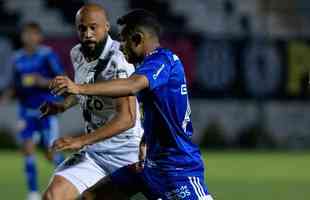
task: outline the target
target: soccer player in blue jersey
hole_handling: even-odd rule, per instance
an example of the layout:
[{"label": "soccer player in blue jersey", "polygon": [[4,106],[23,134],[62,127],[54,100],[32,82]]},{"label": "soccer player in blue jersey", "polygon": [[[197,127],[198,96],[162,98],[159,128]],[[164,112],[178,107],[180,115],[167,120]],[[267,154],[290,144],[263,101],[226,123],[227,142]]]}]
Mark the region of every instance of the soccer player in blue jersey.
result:
[{"label": "soccer player in blue jersey", "polygon": [[56,55],[49,47],[41,45],[41,43],[43,36],[40,26],[34,22],[29,22],[22,27],[21,36],[23,47],[15,53],[12,60],[13,70],[13,74],[11,86],[6,92],[7,96],[2,98],[7,98],[15,94],[19,103],[19,120],[18,125],[20,129],[19,138],[22,144],[22,148],[24,157],[24,167],[28,188],[28,199],[31,200],[40,199],[38,191],[37,176],[36,159],[34,154],[35,150],[36,139],[40,138],[41,144],[45,147],[47,159],[53,161],[56,165],[64,160],[62,154],[52,154],[48,149],[48,148],[56,138],[58,134],[58,123],[56,117],[47,117],[40,120],[40,112],[38,108],[43,102],[56,100],[54,96],[49,92],[48,88],[50,81],[53,78],[58,75],[62,75],[64,71]]},{"label": "soccer player in blue jersey", "polygon": [[193,132],[191,118],[191,112],[183,66],[178,56],[170,50],[161,47],[159,41],[160,27],[158,22],[152,14],[143,10],[135,10],[118,19],[118,24],[122,25],[121,38],[123,45],[123,50],[127,56],[128,61],[137,64],[136,72],[127,79],[108,81],[95,84],[76,84],[66,77],[60,76],[55,79],[52,84],[53,92],[60,94],[67,92],[75,94],[94,95],[100,95],[114,97],[137,95],[143,106],[144,114],[144,135],[147,146],[146,157],[143,168],[138,164],[121,168],[108,177],[103,179],[82,194],[82,199],[96,199],[113,200],[127,199],[138,192],[142,192],[148,199],[177,200],[212,200],[204,180],[204,166],[199,149],[191,140]]}]

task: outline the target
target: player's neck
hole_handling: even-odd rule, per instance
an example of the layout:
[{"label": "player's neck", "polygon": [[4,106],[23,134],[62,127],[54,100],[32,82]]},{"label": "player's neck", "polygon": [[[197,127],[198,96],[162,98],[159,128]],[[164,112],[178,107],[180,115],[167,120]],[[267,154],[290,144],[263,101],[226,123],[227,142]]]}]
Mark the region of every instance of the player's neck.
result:
[{"label": "player's neck", "polygon": [[25,46],[24,47],[24,48],[26,52],[26,53],[31,54],[32,54],[36,51],[37,47],[38,46],[33,46],[27,45]]}]

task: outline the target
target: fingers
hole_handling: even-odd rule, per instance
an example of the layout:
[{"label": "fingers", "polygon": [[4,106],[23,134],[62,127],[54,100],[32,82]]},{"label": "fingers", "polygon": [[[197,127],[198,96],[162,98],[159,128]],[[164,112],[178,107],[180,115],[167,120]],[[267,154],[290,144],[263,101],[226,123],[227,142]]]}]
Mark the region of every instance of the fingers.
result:
[{"label": "fingers", "polygon": [[65,148],[71,143],[69,143],[67,138],[61,138],[57,140],[53,143],[52,148],[52,150],[56,152],[65,150]]},{"label": "fingers", "polygon": [[52,150],[55,152],[57,152],[67,150],[75,150],[74,139],[71,137],[63,137],[65,138],[61,138],[55,141],[52,146]]},{"label": "fingers", "polygon": [[68,77],[64,76],[58,76],[52,80],[49,86],[49,90],[50,89],[52,94],[57,95],[61,95],[65,93],[66,91],[67,93],[67,89],[69,81]]},{"label": "fingers", "polygon": [[71,149],[70,145],[61,145],[63,146],[58,146],[54,148],[53,149],[54,152],[58,152],[62,151],[69,150]]},{"label": "fingers", "polygon": [[57,87],[59,84],[66,83],[68,82],[68,77],[64,76],[57,76],[50,82],[49,89],[53,89]]},{"label": "fingers", "polygon": [[66,76],[57,76],[51,81],[50,88],[51,89],[52,89],[58,81],[66,80],[69,78]]},{"label": "fingers", "polygon": [[68,77],[64,76],[57,76],[51,83],[49,87],[51,90],[52,94],[57,95],[64,95],[65,93],[76,94],[76,87],[75,83],[72,82]]},{"label": "fingers", "polygon": [[57,86],[53,89],[51,91],[52,94],[57,95],[59,96],[64,94],[64,93],[68,92],[68,89],[66,84],[61,84]]}]

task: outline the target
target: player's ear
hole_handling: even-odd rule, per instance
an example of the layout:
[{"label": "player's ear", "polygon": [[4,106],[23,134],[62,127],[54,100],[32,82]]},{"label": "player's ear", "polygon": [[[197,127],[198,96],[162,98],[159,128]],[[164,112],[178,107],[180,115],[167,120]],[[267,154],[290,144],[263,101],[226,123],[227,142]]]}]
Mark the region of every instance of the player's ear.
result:
[{"label": "player's ear", "polygon": [[132,41],[135,45],[136,46],[137,46],[142,43],[142,39],[143,37],[142,33],[136,32],[138,33],[135,33],[133,34],[131,39]]},{"label": "player's ear", "polygon": [[106,25],[106,29],[108,33],[110,30],[110,26],[111,28],[110,23],[107,22]]}]

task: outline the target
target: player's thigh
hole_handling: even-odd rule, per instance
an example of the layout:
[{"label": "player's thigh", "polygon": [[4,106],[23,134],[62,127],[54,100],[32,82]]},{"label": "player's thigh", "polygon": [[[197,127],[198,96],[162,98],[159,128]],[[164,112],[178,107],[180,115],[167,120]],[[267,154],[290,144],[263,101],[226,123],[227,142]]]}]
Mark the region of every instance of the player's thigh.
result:
[{"label": "player's thigh", "polygon": [[95,161],[90,158],[85,152],[81,152],[72,155],[68,158],[55,169],[55,171],[54,175],[56,176],[60,176],[64,178],[68,181],[77,189],[79,194],[80,194],[88,188],[92,186],[101,179],[107,176],[107,172],[98,165],[97,165]]},{"label": "player's thigh", "polygon": [[78,197],[79,193],[79,192],[75,186],[69,181],[63,177],[61,176],[57,176],[57,175],[52,178],[52,179],[45,192],[44,191],[43,200],[72,200]]},{"label": "player's thigh", "polygon": [[79,199],[88,200],[128,200],[129,198],[129,196],[125,193],[123,193],[122,188],[112,182],[110,176],[106,176],[98,182],[93,186],[84,191]]},{"label": "player's thigh", "polygon": [[136,164],[132,164],[121,168],[117,170],[110,175],[104,178],[98,182],[93,186],[85,191],[82,195],[82,199],[104,199],[102,200],[126,199],[126,200],[133,196],[139,192],[143,192],[143,183],[141,177],[141,171],[137,170]]}]

